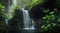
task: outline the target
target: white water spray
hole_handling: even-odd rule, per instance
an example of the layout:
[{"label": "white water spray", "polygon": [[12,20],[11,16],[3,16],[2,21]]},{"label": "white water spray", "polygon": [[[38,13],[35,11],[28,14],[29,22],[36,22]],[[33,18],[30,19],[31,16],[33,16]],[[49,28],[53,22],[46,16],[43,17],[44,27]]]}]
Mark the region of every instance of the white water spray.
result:
[{"label": "white water spray", "polygon": [[28,29],[27,30],[31,29],[35,29],[34,26],[34,21],[30,19],[30,17],[27,9],[26,11],[24,8],[22,8],[23,16],[24,22],[23,20],[24,24],[24,29]]}]

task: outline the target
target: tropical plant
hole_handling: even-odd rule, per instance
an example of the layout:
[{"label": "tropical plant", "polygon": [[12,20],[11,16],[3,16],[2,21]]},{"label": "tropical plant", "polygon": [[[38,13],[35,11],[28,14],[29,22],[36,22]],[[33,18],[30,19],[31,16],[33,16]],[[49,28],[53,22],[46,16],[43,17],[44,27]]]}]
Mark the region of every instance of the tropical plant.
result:
[{"label": "tropical plant", "polygon": [[5,31],[6,26],[5,21],[5,15],[6,17],[5,13],[4,9],[5,11],[5,5],[4,7],[2,3],[0,3],[0,33],[3,33],[1,32]]}]

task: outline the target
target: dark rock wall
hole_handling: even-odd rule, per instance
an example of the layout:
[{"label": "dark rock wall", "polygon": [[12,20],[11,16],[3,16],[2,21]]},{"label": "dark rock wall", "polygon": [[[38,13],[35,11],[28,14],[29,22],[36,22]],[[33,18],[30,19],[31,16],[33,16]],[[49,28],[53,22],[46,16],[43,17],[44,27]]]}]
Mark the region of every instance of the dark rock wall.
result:
[{"label": "dark rock wall", "polygon": [[10,20],[9,21],[9,27],[8,32],[11,33],[18,33],[19,28],[23,28],[23,16],[21,10],[15,10],[15,13],[14,17]]}]

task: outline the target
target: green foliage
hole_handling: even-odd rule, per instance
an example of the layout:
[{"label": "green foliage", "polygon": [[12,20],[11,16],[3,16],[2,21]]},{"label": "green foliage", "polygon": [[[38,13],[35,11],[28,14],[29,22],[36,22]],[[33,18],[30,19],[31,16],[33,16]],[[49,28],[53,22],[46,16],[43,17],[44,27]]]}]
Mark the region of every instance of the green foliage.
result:
[{"label": "green foliage", "polygon": [[[41,4],[45,1],[43,0],[17,0],[16,2],[16,0],[12,2],[16,3],[17,8],[21,8],[19,9],[23,8],[27,8],[29,10],[35,5],[39,4],[40,3]],[[12,5],[13,5],[13,4],[12,3]]]},{"label": "green foliage", "polygon": [[[51,12],[50,13],[50,14],[45,16],[42,18],[43,22],[43,24],[40,28],[41,32],[47,31],[47,30],[51,29],[51,28],[56,26],[59,27],[60,27],[60,23],[59,25],[60,21],[60,17],[58,13],[58,16],[56,15],[57,13],[53,11]],[[48,9],[48,11],[49,11],[49,10]]]},{"label": "green foliage", "polygon": [[17,6],[17,1],[16,0],[12,0],[12,4],[10,6],[8,3],[9,6],[7,10],[8,12],[5,13],[6,17],[6,18],[11,19],[13,17],[15,9],[19,6]]},{"label": "green foliage", "polygon": [[5,21],[5,15],[6,17],[5,13],[4,9],[5,11],[5,6],[2,5],[2,3],[0,3],[0,33],[3,33],[1,32],[5,31],[6,26]]},{"label": "green foliage", "polygon": [[5,14],[4,15],[5,10],[4,12],[5,7],[0,3],[0,18],[2,15],[2,18]]},{"label": "green foliage", "polygon": [[51,29],[51,28],[56,26],[56,24],[54,23],[49,23],[51,24],[43,25],[41,27],[41,32],[47,31],[47,30]]},{"label": "green foliage", "polygon": [[49,11],[49,9],[43,9],[43,12],[48,13]]}]

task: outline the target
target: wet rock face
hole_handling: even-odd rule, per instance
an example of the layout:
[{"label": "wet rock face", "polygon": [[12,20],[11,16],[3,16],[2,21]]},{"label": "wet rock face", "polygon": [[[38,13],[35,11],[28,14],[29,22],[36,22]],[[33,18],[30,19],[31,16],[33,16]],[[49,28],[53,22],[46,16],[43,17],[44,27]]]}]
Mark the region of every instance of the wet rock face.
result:
[{"label": "wet rock face", "polygon": [[9,20],[8,32],[9,33],[18,33],[19,28],[22,28],[23,26],[23,20],[22,16],[23,18],[21,10],[15,10],[15,13],[12,19]]},{"label": "wet rock face", "polygon": [[45,14],[41,8],[41,6],[39,5],[35,5],[37,6],[33,6],[30,12],[30,16],[35,19],[37,19],[42,18]]}]

